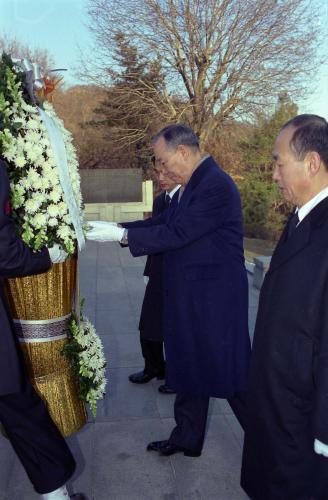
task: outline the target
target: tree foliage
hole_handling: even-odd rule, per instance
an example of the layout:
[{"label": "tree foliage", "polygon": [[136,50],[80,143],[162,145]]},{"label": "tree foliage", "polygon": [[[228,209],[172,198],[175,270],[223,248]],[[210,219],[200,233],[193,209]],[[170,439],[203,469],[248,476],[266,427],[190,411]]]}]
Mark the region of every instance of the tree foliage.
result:
[{"label": "tree foliage", "polygon": [[105,97],[105,92],[97,87],[91,86],[76,86],[65,89],[57,89],[54,93],[53,100],[53,104],[58,114],[64,121],[66,127],[73,135],[79,158],[80,168],[104,168],[109,167],[113,162],[112,158],[115,154],[107,140],[103,136],[102,131],[96,127],[88,127],[87,124],[97,117],[94,110]]},{"label": "tree foliage", "polygon": [[4,34],[0,36],[0,53],[5,53],[9,54],[11,58],[23,59],[27,59],[32,62],[38,63],[43,69],[51,68],[53,66],[54,62],[53,58],[49,52],[45,49],[38,48],[32,49],[18,41],[16,38]]},{"label": "tree foliage", "polygon": [[246,236],[277,239],[285,220],[289,208],[282,198],[272,179],[272,175],[274,164],[272,155],[275,139],[281,128],[289,119],[297,115],[297,106],[291,100],[287,94],[282,94],[279,99],[275,112],[270,117],[260,116],[258,120],[258,125],[249,139],[240,143],[245,165],[243,174],[238,183],[242,198],[245,230]]},{"label": "tree foliage", "polygon": [[[130,159],[134,158],[135,167],[145,168],[149,159],[150,138],[160,124],[158,120],[160,105],[160,100],[156,100],[156,96],[161,94],[163,83],[163,78],[160,65],[156,60],[148,60],[144,55],[139,54],[138,50],[122,33],[118,33],[115,38],[115,44],[114,59],[120,69],[119,72],[113,68],[108,69],[112,79],[112,85],[106,89],[106,97],[95,110],[102,118],[94,119],[90,124],[101,129],[105,137],[115,145],[118,151],[130,154]],[[158,110],[149,105],[149,100],[153,103],[157,102]]]},{"label": "tree foliage", "polygon": [[[91,67],[88,63],[84,70],[84,75],[95,78],[110,87],[115,81],[115,74],[122,72],[121,61],[115,57],[117,37],[124,35],[149,64],[160,65],[163,80],[149,83],[148,87],[143,80],[135,80],[131,93],[140,106],[140,112],[147,108],[150,122],[156,116],[161,124],[180,121],[190,124],[204,143],[218,131],[224,122],[235,117],[254,117],[258,110],[273,103],[281,91],[286,91],[294,98],[305,94],[318,63],[317,50],[320,32],[314,3],[309,0],[123,0],[89,0],[88,8],[89,26],[95,41]],[[138,105],[133,107],[133,114],[138,114]],[[146,131],[140,129],[141,136]]]}]

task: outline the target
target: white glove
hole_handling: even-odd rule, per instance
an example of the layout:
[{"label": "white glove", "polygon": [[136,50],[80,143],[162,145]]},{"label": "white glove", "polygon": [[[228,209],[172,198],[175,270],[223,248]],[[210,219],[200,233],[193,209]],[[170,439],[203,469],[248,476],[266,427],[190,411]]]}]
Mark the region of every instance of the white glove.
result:
[{"label": "white glove", "polygon": [[91,226],[91,229],[88,230],[86,234],[86,238],[90,240],[102,242],[109,241],[121,241],[123,237],[124,232],[124,228],[118,227],[116,223],[113,223],[105,221],[88,221],[88,226]]},{"label": "white glove", "polygon": [[144,284],[147,285],[149,280],[149,276],[143,276]]},{"label": "white glove", "polygon": [[328,445],[323,443],[317,439],[315,439],[314,442],[314,449],[317,454],[320,454],[326,457],[328,457]]},{"label": "white glove", "polygon": [[91,225],[95,223],[100,226],[118,226],[120,227],[118,223],[114,222],[102,221],[88,221],[88,225]]},{"label": "white glove", "polygon": [[68,256],[68,255],[59,244],[54,244],[54,246],[50,248],[48,248],[49,255],[51,260],[53,264],[61,263],[65,261]]}]

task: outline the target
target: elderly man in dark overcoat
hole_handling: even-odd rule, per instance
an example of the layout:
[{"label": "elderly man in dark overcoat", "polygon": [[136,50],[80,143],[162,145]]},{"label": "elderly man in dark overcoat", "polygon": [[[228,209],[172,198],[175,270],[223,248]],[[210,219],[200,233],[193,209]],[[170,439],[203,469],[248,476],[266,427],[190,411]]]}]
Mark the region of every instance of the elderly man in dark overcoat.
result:
[{"label": "elderly man in dark overcoat", "polygon": [[144,227],[124,229],[109,225],[102,230],[95,224],[88,237],[100,241],[127,241],[132,255],[139,256],[164,252],[164,311],[163,318],[167,384],[176,391],[175,414],[176,426],[168,439],[150,443],[147,448],[165,455],[181,452],[188,456],[199,456],[202,452],[209,401],[209,397],[232,398],[246,387],[250,347],[248,328],[248,286],[246,272],[244,267],[242,217],[239,193],[232,179],[215,162],[209,155],[202,156],[197,135],[186,125],[171,125],[161,130],[153,139],[153,148],[156,161],[164,167],[168,176],[182,185],[179,202],[174,210],[170,210],[167,214],[144,221]]},{"label": "elderly man in dark overcoat", "polygon": [[[67,254],[57,246],[50,249],[44,248],[37,252],[31,251],[16,234],[10,215],[9,184],[5,163],[0,160],[0,319],[1,323],[0,338],[0,420],[12,445],[35,489],[44,500],[64,500],[69,498],[65,484],[74,472],[75,466],[75,461],[64,439],[50,417],[43,402],[33,389],[28,379],[26,370],[7,305],[2,285],[2,279],[10,277],[16,277],[40,273],[45,271],[54,263],[64,260]],[[70,497],[76,500],[82,500],[86,497],[81,494],[77,494]]]},{"label": "elderly man in dark overcoat", "polygon": [[273,176],[285,199],[295,206],[274,253],[261,290],[251,362],[248,408],[242,468],[242,485],[252,500],[328,500],[328,125],[325,119],[315,115],[300,115],[288,122],[279,134],[275,143],[273,156],[276,163]]}]

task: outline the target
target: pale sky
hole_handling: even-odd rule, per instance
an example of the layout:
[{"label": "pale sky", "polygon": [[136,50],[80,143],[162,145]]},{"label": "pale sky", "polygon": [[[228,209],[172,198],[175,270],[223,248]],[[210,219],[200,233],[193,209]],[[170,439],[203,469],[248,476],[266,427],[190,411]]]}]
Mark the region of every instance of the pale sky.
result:
[{"label": "pale sky", "polygon": [[[64,74],[66,84],[78,83],[74,74],[74,70],[78,66],[79,52],[79,47],[86,50],[91,41],[88,31],[85,25],[86,19],[86,9],[87,0],[0,0],[0,33],[5,33],[10,37],[15,37],[19,42],[32,48],[45,48],[54,58],[56,67],[63,67],[69,69]],[[317,89],[307,101],[298,103],[300,113],[316,113],[328,119],[328,65],[319,70],[318,74],[312,77],[317,84]],[[328,0],[318,0],[321,5],[322,18],[320,20],[323,25],[328,25]],[[326,48],[322,48],[323,53],[326,53],[328,59],[328,43]]]},{"label": "pale sky", "polygon": [[88,46],[90,39],[88,31],[84,24],[86,17],[85,10],[86,0],[0,0],[0,33],[5,33],[11,38],[15,38],[21,43],[31,48],[45,48],[53,57],[55,61],[55,66],[68,69],[63,75],[67,84],[77,83],[73,71],[78,66],[79,52],[78,45],[82,48]]}]

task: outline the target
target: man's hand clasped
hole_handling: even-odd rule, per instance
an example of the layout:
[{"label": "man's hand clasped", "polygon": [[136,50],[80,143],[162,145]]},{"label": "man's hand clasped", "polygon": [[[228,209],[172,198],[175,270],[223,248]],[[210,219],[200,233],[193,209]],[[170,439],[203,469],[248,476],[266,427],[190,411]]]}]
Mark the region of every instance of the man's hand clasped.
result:
[{"label": "man's hand clasped", "polygon": [[91,228],[87,230],[86,237],[87,239],[100,242],[112,241],[121,242],[124,235],[125,229],[120,227],[116,223],[104,221],[89,221],[87,225]]}]

